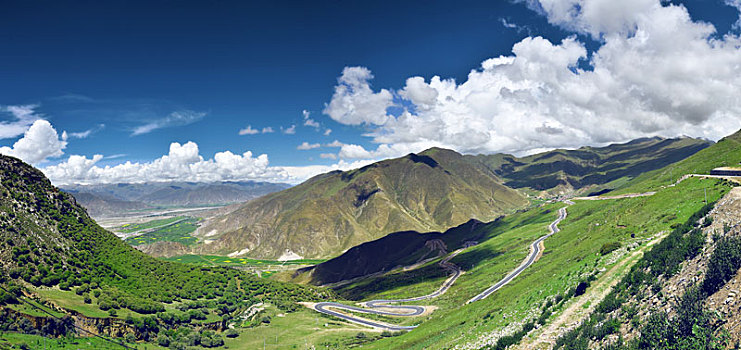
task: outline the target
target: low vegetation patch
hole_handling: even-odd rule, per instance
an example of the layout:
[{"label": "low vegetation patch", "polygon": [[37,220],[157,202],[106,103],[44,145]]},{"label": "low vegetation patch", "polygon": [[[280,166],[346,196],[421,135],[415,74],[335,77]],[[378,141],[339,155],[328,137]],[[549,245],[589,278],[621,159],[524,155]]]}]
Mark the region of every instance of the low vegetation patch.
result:
[{"label": "low vegetation patch", "polygon": [[126,242],[133,246],[155,243],[161,241],[167,241],[181,243],[185,245],[192,245],[197,243],[198,239],[190,235],[198,228],[199,219],[193,218],[184,218],[177,222],[168,224],[164,227],[153,229],[153,230],[137,236],[126,239]]},{"label": "low vegetation patch", "polygon": [[[666,279],[678,272],[682,262],[694,258],[701,250],[705,241],[702,226],[703,219],[713,207],[715,203],[709,203],[696,212],[683,224],[679,225],[661,242],[648,251],[623,279],[600,303],[592,314],[578,327],[561,336],[556,342],[554,349],[587,349],[595,342],[603,341],[608,335],[618,334],[622,323],[632,321],[634,327],[640,327],[640,336],[627,343],[620,336],[606,348],[611,349],[725,349],[727,342],[716,314],[704,310],[704,300],[709,296],[708,291],[719,288],[741,267],[741,256],[738,252],[741,247],[741,240],[724,239],[719,243],[711,259],[708,274],[705,281],[687,291],[682,298],[675,315],[671,317],[665,310],[655,310],[644,320],[636,319],[636,308],[624,304],[627,299],[633,297],[639,300],[646,289],[651,288],[660,290],[659,277]],[[615,310],[621,310],[616,316],[611,316]]]}]

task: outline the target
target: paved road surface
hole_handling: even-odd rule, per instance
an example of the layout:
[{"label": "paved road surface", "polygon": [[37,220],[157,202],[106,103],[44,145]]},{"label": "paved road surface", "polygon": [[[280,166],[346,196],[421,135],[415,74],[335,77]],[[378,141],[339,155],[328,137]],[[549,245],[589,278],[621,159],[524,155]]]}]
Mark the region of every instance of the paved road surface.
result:
[{"label": "paved road surface", "polygon": [[399,309],[407,309],[412,310],[412,312],[403,314],[388,312],[356,307],[332,302],[321,302],[314,305],[314,309],[319,312],[340,318],[347,321],[375,328],[379,328],[393,331],[410,330],[415,328],[418,326],[398,326],[356,317],[347,314],[336,312],[328,308],[343,309],[362,313],[393,316],[413,316],[422,314],[425,310],[424,307],[418,306],[394,306]]},{"label": "paved road surface", "polygon": [[559,217],[549,225],[549,234],[539,238],[531,244],[531,253],[520,266],[502,279],[481,293],[470,299],[467,303],[475,302],[484,299],[508,283],[520,274],[520,273],[533,264],[540,253],[540,243],[554,234],[560,231],[557,225],[567,216],[566,207],[559,209]]},{"label": "paved road surface", "polygon": [[326,314],[340,318],[347,321],[366,326],[394,331],[411,330],[418,326],[399,326],[361,318],[331,310],[330,308],[337,309],[341,309],[363,313],[390,316],[417,316],[423,314],[426,310],[424,306],[406,305],[392,305],[393,308],[399,310],[407,310],[410,312],[397,312],[374,310],[378,308],[389,307],[388,304],[404,302],[419,301],[437,297],[445,293],[455,282],[462,272],[460,268],[449,261],[461,252],[463,248],[455,251],[440,262],[439,265],[453,273],[441,286],[438,290],[429,294],[413,298],[389,300],[374,300],[364,303],[365,308],[350,306],[338,303],[330,302],[321,302],[314,305],[314,310]]},{"label": "paved road surface", "polygon": [[[415,316],[423,314],[426,310],[424,306],[404,305],[394,305],[393,308],[400,310],[408,310],[408,312],[396,312],[376,310],[378,308],[387,307],[392,303],[419,301],[434,298],[443,294],[448,290],[462,273],[459,267],[449,262],[455,256],[464,249],[458,249],[440,262],[440,266],[454,272],[437,291],[423,296],[405,299],[387,300],[374,300],[364,303],[365,308],[330,302],[321,302],[314,305],[314,310],[326,314],[340,318],[347,321],[366,326],[394,331],[411,330],[418,326],[398,326],[376,321],[364,319],[347,314],[331,310],[336,309],[352,311],[361,313],[391,316]],[[549,233],[535,241],[531,245],[531,253],[521,265],[501,280],[467,302],[471,303],[485,298],[508,283],[528,267],[533,264],[540,253],[540,244],[547,238],[560,231],[557,225],[567,217],[566,206],[559,210],[559,217],[549,225]],[[566,200],[566,204],[573,204],[573,202]]]}]

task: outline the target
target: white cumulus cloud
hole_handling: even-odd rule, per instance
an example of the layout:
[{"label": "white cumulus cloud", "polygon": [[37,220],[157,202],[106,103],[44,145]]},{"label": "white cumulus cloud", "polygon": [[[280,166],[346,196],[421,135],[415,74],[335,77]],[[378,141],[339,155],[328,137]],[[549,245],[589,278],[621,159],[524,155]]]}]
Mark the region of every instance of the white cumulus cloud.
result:
[{"label": "white cumulus cloud", "polygon": [[246,126],[248,127],[239,130],[238,134],[243,136],[244,135],[252,135],[260,133],[260,130],[251,128],[251,125]]},{"label": "white cumulus cloud", "polygon": [[0,147],[0,153],[3,154],[16,157],[28,163],[35,164],[41,163],[49,158],[62,156],[67,144],[66,137],[60,138],[57,132],[49,122],[42,119],[37,120],[25,131],[24,136],[14,143],[12,147]]},{"label": "white cumulus cloud", "polygon": [[345,67],[340,77],[330,102],[325,105],[324,113],[328,115],[334,120],[344,124],[353,125],[367,124],[376,125],[384,125],[388,120],[387,108],[393,106],[393,94],[388,90],[382,89],[378,92],[372,92],[369,81],[374,78],[370,70],[364,67]]},{"label": "white cumulus cloud", "polygon": [[[599,40],[599,47],[591,54],[576,36],[555,43],[541,37],[527,37],[513,46],[511,55],[487,59],[462,82],[434,76],[427,81],[420,77],[410,77],[398,95],[416,107],[395,117],[386,115],[385,108],[391,105],[391,93],[384,89],[373,91],[367,83],[373,75],[364,67],[345,68],[333,96],[325,112],[336,121],[351,125],[366,124],[372,127],[368,134],[378,146],[376,150],[368,150],[357,145],[345,145],[338,154],[343,158],[382,156],[397,156],[435,146],[446,147],[469,153],[503,152],[525,154],[554,148],[604,144],[648,136],[675,136],[686,135],[716,139],[741,129],[741,42],[739,36],[730,32],[718,37],[712,24],[693,20],[684,6],[664,4],[658,0],[531,0],[527,3],[547,16],[549,22],[575,32],[589,35]],[[356,108],[355,99],[368,100],[367,96],[387,96],[372,109]]]},{"label": "white cumulus cloud", "polygon": [[240,154],[235,154],[229,151],[219,152],[214,155],[212,159],[204,159],[199,153],[198,145],[192,141],[182,144],[175,142],[170,145],[169,153],[150,162],[142,163],[129,161],[113,166],[100,166],[96,164],[103,159],[103,155],[95,155],[91,158],[78,155],[71,155],[65,162],[43,168],[42,171],[56,184],[125,183],[157,182],[168,181],[186,181],[203,182],[237,180],[257,180],[286,181],[290,180],[290,175],[280,168],[268,167],[268,157],[264,154],[254,157],[250,151]]},{"label": "white cumulus cloud", "polygon": [[318,130],[320,129],[320,124],[309,116],[312,114],[307,110],[303,110],[302,113],[304,120],[304,126],[307,126],[312,127]]},{"label": "white cumulus cloud", "polygon": [[282,133],[286,134],[291,135],[296,133],[296,125],[291,125],[291,127],[285,128],[282,127],[280,128]]},{"label": "white cumulus cloud", "polygon": [[[158,182],[177,181],[207,182],[252,180],[278,182],[299,183],[313,176],[333,170],[348,170],[369,164],[373,161],[364,159],[350,162],[341,160],[331,165],[287,166],[270,166],[266,153],[256,156],[248,151],[238,155],[229,151],[218,152],[209,160],[201,155],[197,144],[193,142],[180,143],[172,142],[168,153],[150,162],[127,162],[116,165],[99,165],[106,157],[99,155],[88,157],[81,155],[72,155],[64,162],[40,169],[57,185],[82,184]],[[329,155],[321,158],[335,159]]]}]

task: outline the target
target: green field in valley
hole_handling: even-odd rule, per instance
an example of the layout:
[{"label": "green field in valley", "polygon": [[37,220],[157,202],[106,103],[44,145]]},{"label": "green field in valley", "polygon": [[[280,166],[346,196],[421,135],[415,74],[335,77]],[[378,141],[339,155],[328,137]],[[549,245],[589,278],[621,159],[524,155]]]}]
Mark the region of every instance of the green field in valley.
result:
[{"label": "green field in valley", "polygon": [[122,225],[113,229],[113,231],[117,232],[126,233],[131,233],[163,226],[186,219],[188,218],[184,216],[179,216],[163,219],[159,219],[148,221],[141,223],[131,223]]},{"label": "green field in valley", "polygon": [[188,217],[180,217],[163,220],[154,220],[160,222],[154,225],[151,221],[143,224],[132,225],[138,228],[130,232],[139,232],[146,230],[147,232],[134,237],[127,238],[126,242],[134,246],[154,243],[160,241],[168,241],[181,243],[187,245],[191,245],[197,243],[198,239],[190,235],[198,228],[198,223],[200,219]]},{"label": "green field in valley", "polygon": [[168,258],[164,258],[164,260],[188,264],[206,265],[213,266],[232,266],[236,267],[241,266],[262,266],[279,265],[283,266],[298,265],[315,265],[327,261],[323,259],[305,259],[284,261],[252,259],[248,258],[232,258],[223,256],[209,255],[183,255]]}]

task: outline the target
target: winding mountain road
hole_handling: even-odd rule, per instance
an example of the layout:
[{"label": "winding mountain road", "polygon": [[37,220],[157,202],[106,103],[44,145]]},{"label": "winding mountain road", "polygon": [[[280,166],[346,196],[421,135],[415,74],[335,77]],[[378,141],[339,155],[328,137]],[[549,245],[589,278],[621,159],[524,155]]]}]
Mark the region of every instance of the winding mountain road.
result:
[{"label": "winding mountain road", "polygon": [[[437,297],[445,293],[455,282],[462,273],[461,269],[449,261],[460,253],[465,247],[455,251],[438,264],[454,273],[443,283],[439,289],[432,293],[414,298],[387,300],[374,300],[363,303],[363,307],[351,306],[333,302],[324,302],[316,303],[312,307],[315,311],[336,317],[354,323],[370,327],[394,331],[409,331],[418,326],[399,326],[377,321],[370,320],[334,310],[345,310],[368,314],[388,316],[415,316],[422,315],[426,310],[425,306],[407,305],[388,305],[394,303],[419,301]],[[521,265],[495,284],[469,300],[466,304],[484,299],[514,279],[537,260],[543,248],[543,241],[559,231],[558,225],[567,215],[566,207],[559,208],[559,217],[549,225],[549,233],[539,238],[530,245],[532,251]],[[378,310],[380,308],[391,308],[409,312],[398,312]],[[570,205],[575,203],[565,199],[566,204]]]},{"label": "winding mountain road", "polygon": [[[558,225],[567,215],[566,207],[559,209],[559,217],[549,225],[549,233],[546,235],[541,237],[532,243],[530,247],[531,252],[530,253],[519,267],[511,272],[509,274],[499,281],[479,294],[469,300],[467,304],[481,300],[487,297],[508,283],[520,274],[535,262],[541,252],[541,245],[543,241],[559,231]],[[572,204],[574,203],[566,200],[566,204]]]},{"label": "winding mountain road", "polygon": [[[418,326],[399,326],[357,317],[347,314],[331,310],[330,308],[357,312],[362,313],[389,316],[417,316],[423,314],[426,310],[425,306],[405,305],[390,305],[388,304],[396,303],[418,301],[435,298],[445,293],[455,282],[462,273],[462,270],[456,265],[449,261],[461,252],[464,248],[455,251],[442,260],[438,265],[454,273],[435,291],[429,294],[417,297],[404,299],[382,300],[374,300],[363,303],[364,308],[332,302],[321,302],[313,305],[313,309],[319,312],[340,318],[350,322],[366,326],[394,331],[412,330]],[[392,308],[398,310],[407,310],[410,312],[397,312],[376,310],[380,308]]]}]

